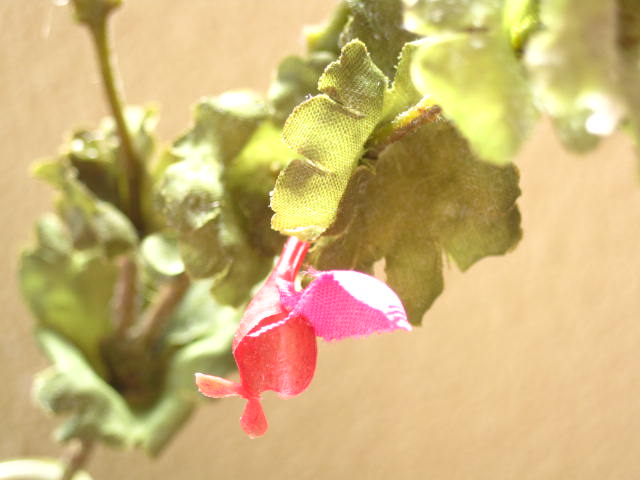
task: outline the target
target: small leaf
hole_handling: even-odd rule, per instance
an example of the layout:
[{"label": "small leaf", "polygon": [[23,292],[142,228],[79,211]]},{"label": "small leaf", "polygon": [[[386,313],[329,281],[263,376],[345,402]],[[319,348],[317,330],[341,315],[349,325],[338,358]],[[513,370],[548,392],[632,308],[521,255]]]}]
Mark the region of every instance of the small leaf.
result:
[{"label": "small leaf", "polygon": [[140,247],[140,253],[147,264],[157,273],[166,276],[173,276],[181,274],[184,270],[184,264],[179,253],[177,240],[174,235],[163,233],[156,233],[146,237]]},{"label": "small leaf", "polygon": [[333,11],[331,18],[324,24],[317,26],[306,26],[304,30],[307,43],[307,48],[310,53],[321,52],[327,52],[332,53],[336,58],[340,52],[339,39],[350,14],[350,10],[345,2],[341,1]]},{"label": "small leaf", "polygon": [[50,183],[61,192],[57,202],[57,210],[69,230],[75,248],[84,249],[100,246],[108,256],[114,256],[127,251],[137,244],[137,232],[127,217],[110,203],[100,200],[82,183],[77,179],[77,172],[65,156],[57,159],[43,162],[36,165],[33,170],[35,176]]},{"label": "small leaf", "polygon": [[417,87],[423,94],[428,95],[443,109],[443,115],[452,120],[469,141],[472,148],[480,158],[498,164],[505,164],[511,160],[531,130],[537,117],[529,87],[507,37],[499,33],[459,33],[435,35],[420,42],[412,67],[412,77]]},{"label": "small leaf", "polygon": [[393,78],[399,55],[405,43],[415,40],[417,36],[403,28],[403,8],[401,0],[345,0],[351,11],[351,17],[344,30],[342,39],[345,43],[357,38],[366,45],[374,62],[388,78]]},{"label": "small leaf", "polygon": [[237,155],[251,137],[255,129],[267,115],[267,111],[263,101],[258,95],[250,91],[231,91],[216,97],[202,99],[195,109],[195,124],[192,129],[176,142],[172,148],[172,153],[177,157],[183,159],[199,159],[209,163],[213,161],[227,163]]},{"label": "small leaf", "polygon": [[355,269],[367,272],[377,260],[385,259],[388,284],[400,297],[412,323],[420,323],[422,316],[442,290],[442,253],[447,252],[463,271],[485,256],[502,254],[514,247],[521,237],[520,216],[515,201],[519,194],[517,171],[511,166],[499,167],[477,161],[470,152],[465,141],[450,124],[441,122],[423,126],[412,135],[408,135],[385,150],[377,162],[375,175],[364,176],[359,185],[360,194],[346,194],[345,199],[356,204],[352,206],[341,206],[341,211],[351,215],[349,226],[342,234],[322,239],[313,251],[314,265],[319,269]]},{"label": "small leaf", "polygon": [[327,67],[319,81],[319,89],[323,94],[313,97],[297,107],[287,120],[283,133],[286,142],[306,159],[292,161],[278,178],[271,201],[271,206],[275,213],[272,222],[273,228],[283,233],[308,239],[317,237],[334,221],[339,202],[360,157],[363,151],[363,145],[373,130],[382,112],[384,94],[388,80],[372,62],[363,43],[358,41],[352,41],[343,48],[340,58]]},{"label": "small leaf", "polygon": [[335,55],[328,52],[320,51],[309,55],[307,59],[296,56],[286,57],[278,66],[274,82],[270,85],[268,95],[273,111],[273,117],[276,122],[283,123],[296,106],[302,102],[309,95],[314,95],[318,93],[317,87],[318,79],[327,65],[335,59]]},{"label": "small leaf", "polygon": [[217,163],[191,159],[176,163],[168,167],[157,191],[159,205],[169,225],[180,231],[190,232],[198,229],[216,218],[220,213],[220,204],[223,194],[223,187],[220,180],[221,170]]},{"label": "small leaf", "polygon": [[37,247],[22,254],[19,271],[21,291],[32,312],[42,326],[52,329],[71,341],[86,355],[92,365],[100,372],[104,371],[100,351],[101,340],[111,331],[110,304],[117,272],[114,264],[110,263],[96,250],[63,254],[58,250],[54,256],[50,244]]},{"label": "small leaf", "polygon": [[245,232],[248,242],[256,249],[265,255],[272,257],[280,250],[283,240],[282,236],[273,230],[270,225],[273,212],[269,207],[270,193],[273,189],[278,175],[291,158],[291,151],[282,140],[281,129],[271,122],[263,122],[249,142],[236,159],[226,166],[223,176],[223,180],[228,197],[227,203],[236,213],[235,217],[241,229]]},{"label": "small leaf", "polygon": [[93,370],[79,350],[49,329],[41,328],[36,332],[39,343],[50,359],[54,362],[54,366],[37,374],[34,385],[34,396],[42,407],[57,414],[72,414],[72,416],[57,432],[59,438],[64,441],[74,437],[98,438],[108,443],[129,447],[132,440],[127,433],[132,429],[133,417],[123,398],[114,390]]}]

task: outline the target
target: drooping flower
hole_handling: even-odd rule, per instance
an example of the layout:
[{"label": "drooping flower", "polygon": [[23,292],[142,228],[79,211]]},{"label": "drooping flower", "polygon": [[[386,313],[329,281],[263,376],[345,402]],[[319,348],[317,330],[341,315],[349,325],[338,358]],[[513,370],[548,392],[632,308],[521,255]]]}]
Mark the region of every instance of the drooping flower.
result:
[{"label": "drooping flower", "polygon": [[201,393],[216,398],[243,396],[248,401],[239,423],[250,437],[262,436],[267,430],[267,422],[260,401],[261,392],[273,390],[282,398],[290,398],[303,392],[309,385],[315,371],[317,352],[316,336],[329,340],[338,340],[349,337],[365,336],[375,332],[387,332],[399,329],[412,330],[402,304],[394,292],[382,282],[371,276],[359,272],[338,270],[312,273],[314,279],[308,287],[301,291],[295,290],[295,280],[309,247],[307,243],[291,237],[287,242],[273,271],[247,307],[234,338],[232,348],[240,375],[240,384],[220,377],[196,373],[196,382]]}]

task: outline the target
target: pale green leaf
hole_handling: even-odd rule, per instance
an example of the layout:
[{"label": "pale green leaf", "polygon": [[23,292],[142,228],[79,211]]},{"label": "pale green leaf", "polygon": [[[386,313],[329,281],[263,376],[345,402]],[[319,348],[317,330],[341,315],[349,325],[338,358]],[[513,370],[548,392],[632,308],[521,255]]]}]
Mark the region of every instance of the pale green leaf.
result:
[{"label": "pale green leaf", "polygon": [[529,87],[523,71],[512,50],[508,37],[499,33],[452,33],[432,36],[421,41],[412,66],[412,77],[417,87],[423,94],[428,95],[443,109],[443,115],[452,120],[469,141],[472,148],[481,159],[498,164],[505,164],[511,160],[530,131],[537,117]]},{"label": "pale green leaf", "polygon": [[546,112],[552,117],[560,138],[567,147],[577,151],[587,151],[596,145],[600,137],[612,133],[625,113],[625,108],[622,101],[619,82],[620,60],[617,43],[617,4],[612,0],[558,0],[553,2],[542,2],[540,6],[540,19],[544,27],[529,39],[525,54],[526,63],[532,79],[536,95]]},{"label": "pale green leaf", "polygon": [[272,222],[273,228],[285,234],[293,234],[305,239],[315,238],[333,223],[340,200],[362,153],[364,144],[376,125],[382,113],[387,80],[383,73],[373,64],[363,43],[359,41],[353,41],[344,47],[339,59],[327,67],[319,81],[319,90],[323,93],[308,100],[298,106],[287,120],[283,133],[284,138],[291,148],[306,158],[292,161],[278,178],[271,202],[271,206],[275,213]]},{"label": "pale green leaf", "polygon": [[147,236],[141,244],[140,249],[140,253],[146,264],[155,272],[161,275],[168,276],[173,276],[181,274],[184,270],[184,264],[180,256],[178,248],[178,244],[176,236],[168,233],[156,233]]},{"label": "pale green leaf", "polygon": [[271,122],[264,122],[256,131],[254,135],[236,159],[224,169],[223,179],[228,197],[228,205],[233,208],[236,213],[235,218],[241,228],[244,232],[250,245],[263,254],[270,257],[276,255],[282,247],[283,237],[272,229],[270,225],[271,219],[273,213],[269,206],[270,193],[274,187],[278,174],[290,160],[292,153],[281,137],[281,129]]},{"label": "pale green leaf", "polygon": [[463,32],[480,31],[500,25],[503,5],[503,0],[418,0],[410,2],[406,10],[405,21],[407,28],[424,36],[429,36],[435,33],[440,34],[446,32]]}]

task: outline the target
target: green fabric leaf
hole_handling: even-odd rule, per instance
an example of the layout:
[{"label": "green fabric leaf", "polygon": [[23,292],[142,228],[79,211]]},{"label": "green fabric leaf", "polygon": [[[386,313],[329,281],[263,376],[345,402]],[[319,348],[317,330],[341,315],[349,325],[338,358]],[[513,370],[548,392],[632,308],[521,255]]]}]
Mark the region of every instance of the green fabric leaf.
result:
[{"label": "green fabric leaf", "polygon": [[[98,128],[93,130],[81,129],[74,132],[69,142],[63,146],[63,155],[74,169],[77,180],[99,199],[107,202],[122,210],[126,202],[125,174],[122,170],[122,151],[115,123],[110,116],[103,120]],[[125,117],[136,152],[143,165],[141,178],[143,194],[141,199],[144,207],[148,210],[149,204],[148,185],[150,181],[147,170],[151,163],[155,148],[153,134],[157,121],[155,109],[130,106],[125,110]],[[145,211],[147,217],[149,212]]]},{"label": "green fabric leaf", "polygon": [[283,237],[271,228],[271,218],[273,213],[269,206],[270,193],[273,189],[278,175],[291,158],[291,151],[282,140],[281,129],[270,122],[264,122],[259,128],[238,157],[226,167],[223,176],[223,180],[229,200],[227,204],[232,207],[236,213],[235,218],[245,234],[250,245],[264,255],[271,257],[277,254],[282,247]]},{"label": "green fabric leaf", "polygon": [[329,21],[324,24],[317,26],[309,26],[305,27],[304,31],[307,43],[307,48],[310,53],[321,52],[328,52],[333,54],[335,59],[340,53],[340,47],[339,43],[342,32],[349,18],[350,10],[345,1],[341,1],[335,8]]},{"label": "green fabric leaf", "polygon": [[506,0],[504,4],[503,23],[505,29],[510,39],[512,47],[518,52],[522,51],[531,34],[540,28],[539,15],[539,0]]},{"label": "green fabric leaf", "polygon": [[145,262],[155,273],[166,276],[173,276],[181,274],[184,270],[184,264],[180,256],[178,248],[178,244],[176,236],[168,233],[156,233],[146,237],[140,247],[140,253]]},{"label": "green fabric leaf", "polygon": [[82,183],[78,179],[76,170],[64,156],[54,160],[39,163],[34,167],[33,172],[35,176],[51,184],[61,192],[57,202],[57,209],[60,216],[64,221],[71,234],[74,246],[81,249],[92,248],[96,246],[101,246],[109,257],[128,251],[137,244],[137,233],[128,218],[119,210],[111,204],[98,198]]},{"label": "green fabric leaf", "polygon": [[158,205],[169,225],[180,231],[190,232],[198,229],[219,216],[220,212],[220,204],[224,190],[220,179],[221,169],[216,162],[207,162],[194,158],[175,163],[166,169],[162,182],[158,185],[157,193]]},{"label": "green fabric leaf", "polygon": [[343,32],[342,41],[345,43],[357,38],[365,44],[374,62],[388,78],[393,78],[399,55],[405,43],[415,40],[416,36],[403,28],[403,8],[401,0],[345,0],[351,11],[351,16]]},{"label": "green fabric leaf", "polygon": [[157,454],[189,416],[194,404],[177,390],[168,390],[153,407],[145,411],[133,411],[124,400],[122,396],[93,371],[79,351],[54,333],[42,328],[36,333],[41,346],[54,363],[54,366],[41,372],[36,376],[34,384],[34,397],[43,408],[58,415],[65,415],[69,417],[56,432],[59,441],[66,441],[72,438],[94,438],[115,446],[127,448],[143,447],[149,454]]},{"label": "green fabric leaf", "polygon": [[230,346],[240,315],[238,310],[217,305],[208,293],[209,282],[195,282],[172,317],[164,341],[174,352],[162,377],[156,380],[164,386],[157,400],[150,407],[133,409],[115,389],[104,381],[75,346],[48,328],[38,328],[37,337],[44,351],[54,365],[37,375],[34,385],[34,397],[43,408],[56,414],[69,416],[57,432],[59,439],[64,441],[76,437],[95,438],[113,445],[128,448],[140,447],[153,455],[158,454],[189,416],[199,396],[192,375],[198,371],[215,372],[222,376],[234,367]]},{"label": "green fabric leaf", "polygon": [[[26,301],[39,324],[54,330],[74,343],[86,356],[91,364],[100,372],[105,371],[100,352],[100,344],[102,339],[112,331],[110,303],[117,273],[115,265],[107,261],[97,249],[82,251],[67,252],[58,248],[66,242],[60,229],[53,231],[51,227],[51,217],[47,217],[46,223],[40,223],[39,231],[48,230],[46,244],[42,243],[22,254],[19,269],[20,288]],[[42,232],[39,240],[43,241]]]},{"label": "green fabric leaf", "polygon": [[388,122],[418,103],[424,96],[415,86],[411,74],[411,68],[416,51],[419,49],[420,41],[405,44],[400,54],[396,72],[391,88],[386,92],[383,110],[384,114],[380,122],[382,127]]},{"label": "green fabric leaf", "polygon": [[501,33],[452,33],[432,36],[420,42],[412,67],[412,77],[417,87],[423,94],[428,95],[443,109],[443,115],[452,120],[469,141],[472,148],[481,159],[498,164],[505,164],[511,160],[530,131],[537,117],[529,87],[507,37]]},{"label": "green fabric leaf", "polygon": [[276,72],[276,78],[269,88],[268,97],[273,111],[272,116],[277,123],[282,124],[297,105],[301,103],[307,96],[317,94],[318,79],[328,64],[337,57],[329,52],[321,51],[319,52],[311,53],[307,59],[297,56],[286,57],[279,65]]},{"label": "green fabric leaf", "polygon": [[223,232],[226,228],[225,224],[219,216],[196,230],[183,233],[179,238],[179,247],[180,255],[187,271],[193,279],[206,278],[216,275],[224,276],[227,272],[231,261],[227,249],[228,245],[224,241],[226,237]]},{"label": "green fabric leaf", "polygon": [[610,134],[616,127],[624,112],[619,83],[620,61],[617,43],[617,4],[612,0],[560,0],[552,2],[541,2],[540,7],[540,18],[545,28],[532,36],[527,46],[525,58],[535,89],[536,94],[547,113],[552,117],[559,136],[567,148],[582,152],[589,150],[597,144],[599,137]]},{"label": "green fabric leaf", "polygon": [[38,374],[35,379],[34,388],[34,397],[43,408],[57,414],[74,414],[57,432],[60,440],[67,440],[74,437],[97,438],[112,444],[128,446],[126,432],[132,429],[133,417],[124,399],[95,372],[78,349],[58,335],[45,328],[39,328],[36,334],[41,347],[53,362],[54,366]]},{"label": "green fabric leaf", "polygon": [[470,151],[466,142],[449,123],[440,122],[423,126],[419,130],[388,147],[380,156],[374,174],[362,166],[351,187],[357,190],[347,194],[341,208],[341,215],[349,215],[348,226],[340,235],[322,238],[312,253],[312,259],[317,269],[355,269],[368,272],[376,260],[385,259],[388,283],[401,298],[413,323],[419,323],[424,313],[442,290],[442,255],[445,251],[463,271],[485,256],[503,254],[515,246],[521,237],[520,215],[515,202],[520,193],[517,172],[513,166],[500,167],[477,161]]},{"label": "green fabric leaf", "polygon": [[500,24],[503,4],[503,0],[418,0],[410,2],[405,15],[405,23],[410,30],[427,37],[435,33],[480,31]]},{"label": "green fabric leaf", "polygon": [[249,131],[242,133],[242,141],[235,141],[241,136],[232,137],[228,148],[224,130],[214,131],[223,127],[222,116],[212,115],[210,102],[200,104],[195,128],[174,146],[172,153],[176,157],[185,159],[167,167],[157,187],[158,204],[168,224],[176,230],[180,255],[186,270],[194,278],[215,278],[214,294],[220,302],[238,305],[246,301],[248,293],[256,282],[263,278],[271,262],[275,241],[272,233],[265,234],[264,227],[268,226],[268,204],[269,192],[273,187],[275,176],[290,154],[277,135],[279,129],[267,121],[258,126],[258,114],[252,118]]},{"label": "green fabric leaf", "polygon": [[223,163],[227,163],[237,155],[251,137],[255,129],[267,115],[267,109],[262,99],[252,91],[229,91],[217,97],[202,99],[195,109],[195,126],[172,146],[172,154],[181,159],[199,159],[209,162],[215,161]]},{"label": "green fabric leaf", "polygon": [[357,40],[345,45],[339,59],[327,67],[319,81],[319,90],[323,93],[304,102],[295,109],[284,126],[283,137],[290,147],[306,158],[293,160],[278,178],[271,201],[271,206],[275,213],[271,223],[274,229],[288,235],[294,234],[304,239],[312,239],[318,236],[334,221],[338,205],[351,176],[362,153],[364,144],[376,125],[382,113],[387,80],[383,73],[373,64],[363,43]]}]

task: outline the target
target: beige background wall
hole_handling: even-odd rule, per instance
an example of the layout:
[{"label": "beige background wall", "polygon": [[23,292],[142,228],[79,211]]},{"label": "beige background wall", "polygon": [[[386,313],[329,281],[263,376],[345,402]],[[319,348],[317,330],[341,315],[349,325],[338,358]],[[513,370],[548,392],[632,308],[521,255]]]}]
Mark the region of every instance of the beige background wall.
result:
[{"label": "beige background wall", "polygon": [[[579,158],[563,152],[545,124],[540,126],[517,160],[522,173],[524,239],[514,254],[485,260],[463,275],[451,270],[446,273],[447,288],[418,331],[321,346],[317,376],[308,392],[288,402],[269,397],[265,403],[271,426],[266,437],[250,442],[237,426],[242,402],[230,400],[203,407],[160,459],[152,462],[140,454],[98,450],[89,468],[97,479],[193,479],[234,478],[499,480],[524,479],[640,479],[640,189],[630,143],[623,135],[606,141],[595,154]],[[72,25],[64,8],[52,8],[50,0],[0,0],[0,218],[2,245],[0,249],[0,379],[0,458],[36,454],[57,455],[60,449],[48,439],[53,423],[29,403],[30,377],[46,363],[30,339],[31,320],[16,296],[15,261],[19,248],[29,239],[32,221],[49,206],[49,191],[27,177],[27,165],[34,159],[55,152],[63,133],[76,124],[93,125],[106,111],[95,97],[101,91],[85,33]],[[158,101],[162,107],[160,134],[167,140],[187,126],[190,104],[200,96],[242,86],[264,90],[278,57],[302,50],[300,26],[320,21],[332,9],[333,1],[195,0],[130,0],[116,21],[117,48],[130,102]]]}]

